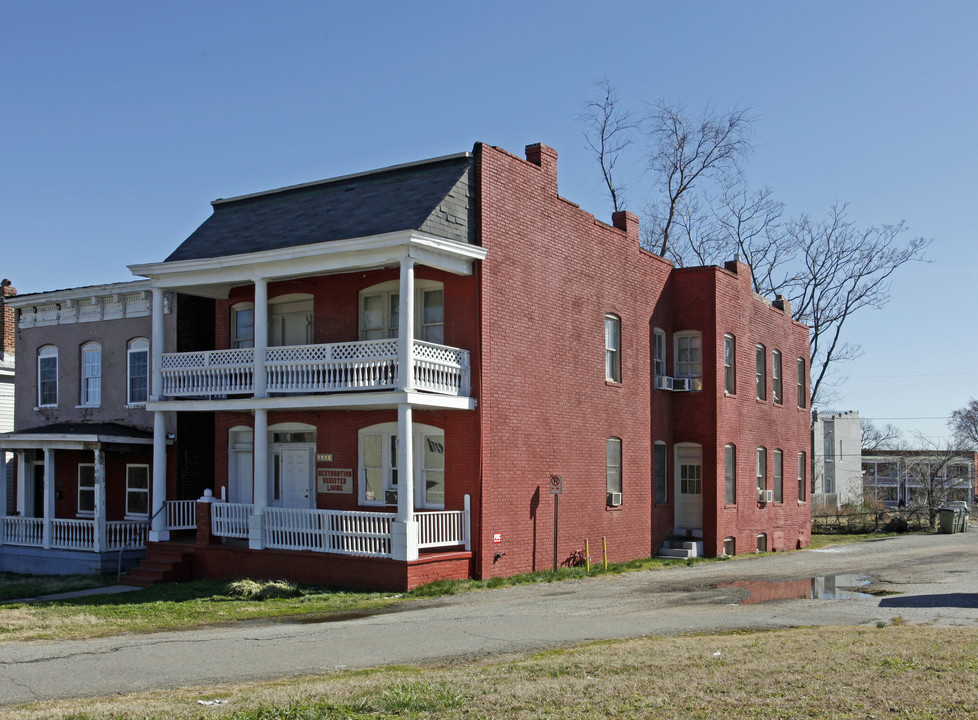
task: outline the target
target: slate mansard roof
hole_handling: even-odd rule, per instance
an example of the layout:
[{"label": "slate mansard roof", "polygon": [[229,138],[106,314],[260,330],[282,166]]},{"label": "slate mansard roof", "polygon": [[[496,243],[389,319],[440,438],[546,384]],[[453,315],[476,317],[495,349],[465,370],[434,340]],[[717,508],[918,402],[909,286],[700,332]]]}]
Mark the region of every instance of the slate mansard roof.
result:
[{"label": "slate mansard roof", "polygon": [[465,243],[475,243],[473,156],[469,152],[439,158],[213,202],[213,214],[203,223],[167,258],[166,262],[222,257],[409,230],[414,230]]}]

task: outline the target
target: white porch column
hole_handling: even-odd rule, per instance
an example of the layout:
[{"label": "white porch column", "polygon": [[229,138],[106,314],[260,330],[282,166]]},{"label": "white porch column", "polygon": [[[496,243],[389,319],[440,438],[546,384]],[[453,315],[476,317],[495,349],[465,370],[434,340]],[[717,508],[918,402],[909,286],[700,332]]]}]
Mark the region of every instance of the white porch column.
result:
[{"label": "white porch column", "polygon": [[[7,516],[8,498],[7,486],[8,478],[8,453],[4,450],[0,449],[0,517]],[[0,529],[0,545],[3,541],[3,536],[2,529]]]},{"label": "white porch column", "polygon": [[265,356],[268,343],[268,313],[267,278],[257,278],[254,283],[254,396],[258,398],[267,397],[267,378],[265,368]]},{"label": "white porch column", "polygon": [[400,263],[399,310],[398,345],[399,389],[406,391],[414,390],[414,373],[413,350],[415,320],[414,299],[415,293],[414,270],[415,260],[411,258],[403,258]]},{"label": "white porch column", "polygon": [[392,555],[394,559],[405,561],[418,560],[419,529],[414,514],[414,482],[413,413],[410,404],[403,403],[398,405],[397,467],[398,475],[398,503],[397,518],[392,524]]},{"label": "white porch column", "polygon": [[162,400],[163,387],[162,374],[162,358],[164,351],[164,299],[165,291],[161,288],[154,287],[152,290],[151,363],[152,372],[151,377],[150,400]]},{"label": "white porch column", "polygon": [[153,413],[154,417],[152,482],[151,497],[151,525],[148,539],[153,542],[161,542],[169,539],[169,533],[166,527],[166,520],[163,508],[166,498],[167,479],[166,474],[167,467],[166,450],[166,436],[165,413],[157,411]]},{"label": "white porch column", "polygon": [[27,499],[27,485],[28,471],[27,455],[26,451],[17,451],[17,466],[16,509],[17,516],[26,517]]},{"label": "white porch column", "polygon": [[95,448],[94,454],[94,552],[100,552],[106,549],[106,522],[105,463],[105,452],[100,448]]},{"label": "white porch column", "polygon": [[53,522],[55,515],[54,464],[54,450],[45,447],[44,452],[43,506],[43,526],[42,547],[49,550],[53,545]]},{"label": "white porch column", "polygon": [[[264,512],[268,504],[268,425],[267,410],[261,409],[255,409],[253,444],[254,469],[253,474],[254,483],[253,492],[253,513],[249,518],[249,549],[263,549],[263,534]],[[256,316],[256,339],[258,321]]]}]

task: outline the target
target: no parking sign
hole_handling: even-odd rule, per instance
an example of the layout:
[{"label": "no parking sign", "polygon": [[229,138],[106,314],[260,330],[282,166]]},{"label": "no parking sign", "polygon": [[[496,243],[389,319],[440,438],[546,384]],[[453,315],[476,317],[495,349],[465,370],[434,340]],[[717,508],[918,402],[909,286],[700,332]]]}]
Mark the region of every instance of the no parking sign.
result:
[{"label": "no parking sign", "polygon": [[562,476],[558,474],[554,474],[550,476],[550,493],[554,495],[558,495],[562,494]]}]

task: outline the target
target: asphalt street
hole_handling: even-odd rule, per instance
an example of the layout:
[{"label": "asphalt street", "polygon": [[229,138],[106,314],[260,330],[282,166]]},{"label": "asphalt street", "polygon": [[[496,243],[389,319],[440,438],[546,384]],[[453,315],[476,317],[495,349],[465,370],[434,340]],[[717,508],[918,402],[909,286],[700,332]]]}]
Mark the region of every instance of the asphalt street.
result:
[{"label": "asphalt street", "polygon": [[[103,695],[182,686],[196,686],[327,672],[341,669],[503,657],[593,640],[758,628],[873,624],[900,616],[908,623],[975,626],[978,622],[978,532],[949,535],[907,536],[815,550],[762,556],[550,584],[497,589],[407,603],[390,612],[330,622],[279,621],[243,623],[197,630],[74,641],[0,644],[0,706],[49,699]],[[835,588],[829,600],[820,593]],[[867,595],[880,590],[896,594]]]}]

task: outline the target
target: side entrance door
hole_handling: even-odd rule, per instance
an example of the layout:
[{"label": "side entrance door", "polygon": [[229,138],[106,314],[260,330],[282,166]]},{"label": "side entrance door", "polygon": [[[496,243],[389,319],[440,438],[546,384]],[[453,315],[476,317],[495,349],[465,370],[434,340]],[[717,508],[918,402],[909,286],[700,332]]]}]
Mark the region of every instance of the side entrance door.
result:
[{"label": "side entrance door", "polygon": [[676,470],[675,493],[676,500],[675,517],[675,527],[691,530],[702,530],[702,451],[700,445],[676,445]]}]

